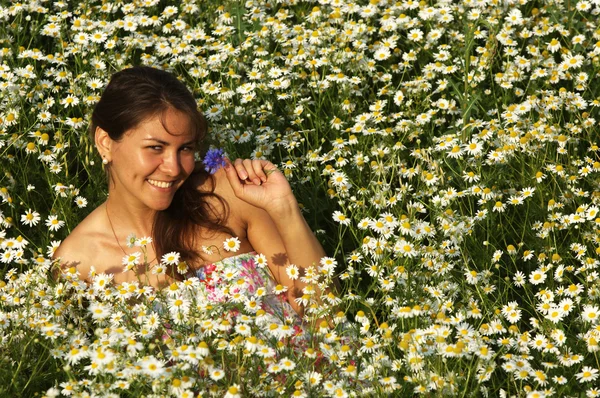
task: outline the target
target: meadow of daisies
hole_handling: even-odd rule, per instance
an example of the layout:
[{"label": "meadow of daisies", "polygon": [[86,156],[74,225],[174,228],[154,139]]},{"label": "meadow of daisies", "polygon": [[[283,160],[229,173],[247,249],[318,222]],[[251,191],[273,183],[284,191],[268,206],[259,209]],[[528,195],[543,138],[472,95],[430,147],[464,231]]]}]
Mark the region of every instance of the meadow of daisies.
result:
[{"label": "meadow of daisies", "polygon": [[[339,0],[157,1],[26,1],[0,3],[0,396],[186,397],[199,396],[447,396],[599,396],[600,304],[600,165],[598,123],[600,101],[600,0],[343,1]],[[157,290],[140,283],[115,285],[106,274],[91,275],[92,285],[83,284],[75,268],[58,271],[50,258],[62,239],[107,196],[103,170],[87,129],[90,112],[112,73],[130,65],[149,65],[171,70],[189,86],[210,123],[211,147],[224,149],[231,157],[266,158],[286,173],[308,221],[330,256],[304,272],[305,329],[262,310],[263,290],[249,297],[235,293],[245,278],[234,269],[216,269],[214,277],[220,281],[214,301],[196,277]],[[124,269],[144,259],[146,240],[137,239],[139,254],[123,260]]]}]

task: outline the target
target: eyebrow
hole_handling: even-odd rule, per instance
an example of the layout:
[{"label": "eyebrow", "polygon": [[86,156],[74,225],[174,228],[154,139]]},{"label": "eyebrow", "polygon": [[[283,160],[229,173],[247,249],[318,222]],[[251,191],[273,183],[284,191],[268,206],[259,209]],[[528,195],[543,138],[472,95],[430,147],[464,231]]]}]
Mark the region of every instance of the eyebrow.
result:
[{"label": "eyebrow", "polygon": [[[154,141],[166,146],[171,145],[167,142],[156,138],[147,138],[142,141]],[[193,145],[197,142],[195,140],[191,140],[189,141],[182,144],[183,145]]]}]

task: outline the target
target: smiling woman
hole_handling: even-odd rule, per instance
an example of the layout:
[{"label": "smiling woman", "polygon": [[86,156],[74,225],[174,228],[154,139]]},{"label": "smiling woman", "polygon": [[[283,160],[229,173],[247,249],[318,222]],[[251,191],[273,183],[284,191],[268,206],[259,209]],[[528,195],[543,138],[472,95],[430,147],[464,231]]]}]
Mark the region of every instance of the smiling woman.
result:
[{"label": "smiling woman", "polygon": [[[199,271],[206,265],[226,259],[222,253],[205,249],[209,247],[223,247],[223,241],[236,242],[232,247],[224,247],[228,251],[240,251],[235,257],[254,252],[263,254],[274,283],[284,286],[291,305],[300,314],[303,308],[294,299],[302,294],[303,283],[291,278],[284,270],[292,263],[303,268],[318,263],[325,253],[300,213],[298,205],[287,181],[271,162],[261,160],[237,159],[233,164],[226,158],[225,167],[210,175],[202,165],[195,162],[194,154],[206,134],[206,123],[188,89],[172,75],[164,71],[147,67],[135,67],[115,73],[93,112],[90,129],[109,179],[109,195],[107,200],[83,220],[62,243],[55,254],[63,266],[74,266],[83,279],[89,280],[92,273],[112,273],[117,283],[138,281],[160,287],[183,275]],[[141,261],[139,251],[129,245],[131,233],[145,241],[146,261]]]},{"label": "smiling woman", "polygon": [[114,194],[119,196],[124,201],[142,202],[150,209],[163,210],[169,207],[175,193],[192,173],[195,167],[194,152],[196,138],[190,128],[190,122],[185,113],[172,108],[167,108],[162,115],[155,115],[142,122],[127,133],[127,138],[115,142],[102,127],[97,127],[95,135],[97,146],[107,164],[111,165],[110,178],[114,188]]}]

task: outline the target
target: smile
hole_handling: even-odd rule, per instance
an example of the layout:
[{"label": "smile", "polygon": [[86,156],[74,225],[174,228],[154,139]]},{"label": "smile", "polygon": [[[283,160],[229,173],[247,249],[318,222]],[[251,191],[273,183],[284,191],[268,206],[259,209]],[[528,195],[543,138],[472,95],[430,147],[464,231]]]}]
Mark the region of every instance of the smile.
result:
[{"label": "smile", "polygon": [[154,180],[148,179],[146,180],[152,185],[161,188],[170,188],[174,183],[174,181],[168,182]]}]

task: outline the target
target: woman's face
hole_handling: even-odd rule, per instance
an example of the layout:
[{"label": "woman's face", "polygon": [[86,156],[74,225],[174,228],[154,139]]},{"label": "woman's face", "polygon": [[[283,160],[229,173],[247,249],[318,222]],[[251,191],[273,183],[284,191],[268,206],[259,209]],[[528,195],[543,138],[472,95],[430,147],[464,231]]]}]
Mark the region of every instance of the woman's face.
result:
[{"label": "woman's face", "polygon": [[196,138],[191,128],[190,118],[184,113],[172,108],[163,113],[162,123],[159,114],[147,119],[134,128],[126,132],[120,141],[110,141],[110,162],[111,186],[109,191],[112,198],[120,201],[124,201],[131,206],[145,207],[156,211],[166,209],[170,204],[175,193],[193,171],[195,166],[194,154]]}]

